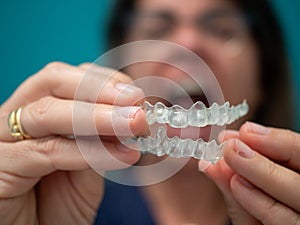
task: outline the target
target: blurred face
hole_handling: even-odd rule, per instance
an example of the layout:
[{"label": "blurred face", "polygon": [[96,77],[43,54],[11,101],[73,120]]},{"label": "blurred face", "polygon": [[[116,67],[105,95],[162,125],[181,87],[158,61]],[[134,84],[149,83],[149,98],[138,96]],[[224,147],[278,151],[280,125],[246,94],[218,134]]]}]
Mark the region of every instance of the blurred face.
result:
[{"label": "blurred face", "polygon": [[[247,118],[248,120],[260,101],[261,91],[259,80],[259,56],[256,46],[249,33],[247,23],[239,11],[230,1],[222,0],[138,0],[136,4],[136,12],[131,26],[129,32],[127,41],[131,41],[153,39],[173,42],[186,48],[194,52],[203,59],[213,72],[221,87],[225,100],[230,102],[234,106],[246,99],[250,107],[250,112]],[[142,76],[151,76],[154,74],[183,83],[187,78],[186,74],[179,70],[160,63],[145,63],[128,67],[128,72],[135,78],[139,78]],[[240,120],[231,127],[236,128],[243,122]]]}]

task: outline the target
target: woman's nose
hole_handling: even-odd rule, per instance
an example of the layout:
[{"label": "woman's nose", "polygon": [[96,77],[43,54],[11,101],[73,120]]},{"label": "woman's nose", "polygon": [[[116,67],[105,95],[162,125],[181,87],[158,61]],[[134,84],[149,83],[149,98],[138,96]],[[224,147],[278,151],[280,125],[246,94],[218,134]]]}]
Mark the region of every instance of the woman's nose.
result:
[{"label": "woman's nose", "polygon": [[189,49],[192,51],[197,52],[201,46],[201,45],[205,44],[202,39],[201,36],[198,31],[194,26],[190,25],[187,25],[178,27],[177,28],[173,33],[170,39],[172,39],[170,41]]}]

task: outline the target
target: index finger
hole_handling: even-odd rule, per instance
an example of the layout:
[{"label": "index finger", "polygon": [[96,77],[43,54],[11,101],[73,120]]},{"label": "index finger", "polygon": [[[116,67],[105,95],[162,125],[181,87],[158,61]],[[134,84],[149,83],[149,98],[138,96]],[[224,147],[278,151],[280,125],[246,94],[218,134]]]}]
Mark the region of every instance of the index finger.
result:
[{"label": "index finger", "polygon": [[296,133],[289,130],[275,128],[265,127],[264,126],[249,122],[246,122],[240,129],[239,135],[240,139],[250,147],[260,153],[274,161],[283,162],[287,166],[291,168],[296,170],[300,170],[300,134]]},{"label": "index finger", "polygon": [[107,68],[102,68],[98,66],[98,70],[90,69],[85,68],[85,69],[59,62],[52,62],[46,66],[36,74],[30,77],[23,83],[19,87],[7,102],[2,105],[1,110],[8,112],[21,106],[36,101],[45,96],[50,96],[65,99],[75,99],[89,102],[121,105],[132,105],[144,97],[143,91],[141,89],[131,85],[132,79],[128,76],[118,71]]}]

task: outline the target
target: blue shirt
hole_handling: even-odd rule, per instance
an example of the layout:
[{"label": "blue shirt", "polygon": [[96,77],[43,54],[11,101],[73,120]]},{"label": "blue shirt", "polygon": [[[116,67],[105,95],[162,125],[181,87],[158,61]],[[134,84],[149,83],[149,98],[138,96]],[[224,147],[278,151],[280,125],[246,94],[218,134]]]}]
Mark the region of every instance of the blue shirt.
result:
[{"label": "blue shirt", "polygon": [[110,181],[106,180],[104,197],[98,212],[94,225],[155,225],[155,224],[148,208],[144,198],[139,187],[133,186],[129,186],[120,184]]}]

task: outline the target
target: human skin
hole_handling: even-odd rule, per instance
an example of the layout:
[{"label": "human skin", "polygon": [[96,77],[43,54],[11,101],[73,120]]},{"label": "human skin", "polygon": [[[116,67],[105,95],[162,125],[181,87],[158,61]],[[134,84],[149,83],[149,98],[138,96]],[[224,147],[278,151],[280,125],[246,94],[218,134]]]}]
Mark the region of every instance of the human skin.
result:
[{"label": "human skin", "polygon": [[[225,100],[234,105],[241,103],[246,98],[251,110],[247,116],[230,126],[236,129],[246,120],[250,118],[260,101],[260,94],[258,54],[255,44],[247,32],[243,30],[243,35],[239,36],[237,40],[233,40],[233,45],[237,45],[239,49],[232,52],[232,47],[225,42],[222,37],[211,37],[198,30],[194,22],[196,18],[206,15],[210,12],[222,9],[237,11],[235,7],[227,1],[221,0],[205,0],[201,1],[193,0],[188,1],[180,0],[175,2],[170,0],[143,0],[137,2],[136,12],[143,14],[154,14],[158,12],[166,12],[175,16],[180,21],[166,36],[162,36],[159,40],[172,42],[186,48],[186,49],[195,53],[211,68],[223,92]],[[181,171],[164,182],[150,186],[144,188],[145,195],[154,218],[158,224],[181,224],[185,223],[226,224],[227,216],[227,210],[219,191],[214,184],[210,182],[204,174],[195,172],[197,167],[197,161],[192,159]],[[157,74],[164,78],[177,81],[179,84],[190,78],[181,71],[160,63],[153,63],[146,62],[141,64],[133,65],[127,68],[126,72],[131,75],[134,79],[141,79],[141,74],[150,76]],[[138,18],[136,24],[134,21],[128,36],[127,41],[138,41],[147,38],[147,28],[152,29],[159,23],[155,21],[147,27],[147,23]],[[142,156],[139,165],[155,163],[159,160],[156,156]],[[232,25],[227,25],[227,21],[225,28],[231,30]],[[169,133],[169,137],[175,135],[174,133]],[[201,135],[201,138],[206,139],[207,137]],[[216,23],[220,25],[220,18]],[[220,27],[224,27],[222,22]],[[201,70],[198,75],[201,76]],[[189,62],[184,62],[188,65]],[[159,22],[163,23],[160,19]]]},{"label": "human skin", "polygon": [[[73,135],[72,108],[76,88],[87,69],[86,65],[75,67],[60,63],[51,63],[23,84],[0,108],[0,211],[1,225],[12,224],[92,224],[99,203],[103,195],[102,177],[92,170],[81,154],[75,141],[64,136]],[[290,131],[270,128],[270,134],[258,135],[248,131],[248,124],[242,126],[239,132],[226,133],[225,139],[237,139],[255,149],[255,153],[243,153],[254,156],[250,158],[240,157],[242,150],[237,148],[239,142],[231,140],[225,148],[224,161],[208,169],[206,173],[219,187],[226,199],[228,214],[235,225],[254,224],[299,224],[298,188],[299,184],[299,158],[300,152],[299,135]],[[198,42],[191,27],[181,27],[178,32],[185,37],[171,40],[197,52],[197,48],[201,57],[206,57],[223,87],[225,97],[235,103],[239,103],[242,98],[249,98],[250,108],[254,109],[259,102],[259,96],[255,97],[256,81],[256,68],[256,56],[255,46],[250,42],[246,52],[234,60],[221,57],[219,53],[209,53],[206,45]],[[124,106],[131,106],[144,95],[141,90],[132,90],[118,102],[113,101],[121,94],[115,83],[131,83],[130,77],[120,73],[109,84],[106,94],[97,100],[95,117],[97,128],[97,135],[114,136],[110,114],[114,110],[109,106],[113,103]],[[23,105],[24,109],[22,116],[22,123],[25,129],[34,139],[17,141],[11,137],[7,124],[8,113]],[[113,156],[131,165],[141,157],[137,151],[129,151],[118,145],[116,141],[107,137],[106,147]],[[131,118],[125,118],[124,126],[129,123],[132,131],[136,136],[146,134],[147,128],[142,110],[138,110]],[[93,151],[99,147],[93,143],[87,143],[87,147],[99,160],[99,164],[103,170],[120,168],[103,153],[101,157]],[[253,63],[248,72],[244,71],[243,75],[249,75],[246,87],[242,87],[237,68],[231,64],[236,62],[241,66],[249,62]],[[193,6],[191,12],[220,3],[225,5],[226,1],[190,1]],[[90,87],[85,97],[81,99],[87,109],[96,104],[88,93],[93,93],[92,84],[98,82],[90,81]],[[170,207],[163,221],[168,219],[172,225],[177,216],[186,219],[180,211],[176,215],[168,214],[173,211]],[[187,200],[201,199],[199,186],[193,186],[193,191]],[[202,179],[200,184],[210,181],[196,171],[197,163],[193,161],[195,177]],[[174,183],[185,193],[184,185],[191,177],[183,176],[179,183]],[[187,1],[179,1],[178,6],[187,14]],[[107,69],[102,69],[95,80],[103,83],[103,75]],[[204,192],[209,197],[217,193],[215,187],[209,183],[207,187],[214,187],[212,192]],[[171,3],[171,1],[150,1],[156,5]],[[184,214],[188,208],[186,200],[182,206]],[[172,189],[166,189],[166,194],[173,197]],[[211,211],[212,219],[217,218],[218,213]],[[191,172],[190,167],[183,171],[183,175]],[[243,95],[235,93],[237,85]],[[245,180],[237,179],[238,175],[249,181],[250,186]],[[82,117],[83,122],[91,119]],[[172,8],[178,5],[172,1]],[[282,190],[288,190],[286,196]],[[105,99],[105,107],[101,99]],[[199,206],[192,205],[195,209]],[[236,82],[234,86],[231,82]],[[180,204],[182,199],[178,199]]]},{"label": "human skin", "polygon": [[[0,202],[1,224],[64,224],[69,223],[90,225],[102,196],[102,180],[100,176],[91,170],[78,152],[76,144],[72,141],[59,137],[43,137],[30,140],[15,142],[7,135],[10,140],[1,140],[1,198]],[[241,127],[240,132],[234,131],[226,132],[224,140],[231,139],[230,143],[226,146],[224,156],[225,160],[210,168],[205,173],[215,180],[229,202],[229,211],[234,224],[297,224],[299,220],[299,207],[298,200],[299,173],[300,141],[299,134],[285,130],[272,128],[258,129],[256,125],[247,123]],[[111,153],[132,164],[140,156],[134,152],[124,152],[111,149]],[[6,111],[21,99],[13,97],[1,107],[1,119],[7,118]],[[239,141],[232,138],[241,140],[256,151],[238,149]],[[64,67],[74,73],[76,69],[62,64],[54,63],[49,67]],[[15,93],[26,94],[21,91],[27,87],[36,87],[29,82]],[[8,132],[7,127],[3,126],[2,137]],[[26,92],[28,97],[34,93]],[[287,190],[288,196],[281,190]],[[248,178],[251,184],[244,180]],[[57,88],[51,87],[52,92]],[[31,98],[38,98],[35,94]],[[38,208],[40,214],[35,213]],[[81,207],[75,206],[77,202]],[[45,82],[46,87],[50,82]],[[38,180],[42,181],[37,185]],[[243,180],[238,177],[243,176]],[[241,208],[241,204],[245,209]]]},{"label": "human skin", "polygon": [[[93,102],[95,87],[91,83],[83,99],[74,100],[76,89],[86,72],[89,65],[84,65],[76,67],[56,62],[50,64],[24,82],[16,91],[0,108],[0,120],[3,125],[0,129],[0,211],[1,225],[16,224],[92,224],[103,193],[103,178],[89,166],[83,157],[75,140],[65,137],[73,133],[72,115],[74,108],[74,102],[85,101],[79,108],[89,113],[92,107],[95,111],[94,118],[96,122],[97,132],[92,134],[83,130],[77,135],[86,136],[96,135],[115,136],[111,119],[111,115],[114,110],[111,104],[131,106],[143,96],[143,92],[137,88],[120,90],[118,84],[126,85],[131,82],[130,78],[120,73],[116,74],[106,84],[101,95]],[[100,170],[107,170],[121,168],[132,165],[139,159],[140,154],[136,151],[131,151],[114,139],[107,138],[103,142],[105,149],[100,149],[98,141],[86,141],[82,147],[89,151],[90,156],[95,158]],[[143,135],[147,130],[145,115],[139,107],[133,107],[131,112],[127,106],[122,115],[118,116],[120,128],[129,125],[131,131],[137,135]],[[18,141],[12,138],[7,124],[7,120],[9,112],[21,106],[25,106],[21,118],[24,128],[34,139]],[[93,82],[101,84],[107,77],[111,70],[100,67],[101,72],[94,77]],[[82,115],[79,121],[83,125],[90,120],[88,113]],[[125,163],[121,166],[115,163],[114,157]],[[113,157],[106,154],[107,150]]]},{"label": "human skin", "polygon": [[[190,160],[187,166],[171,178],[164,182],[143,188],[150,209],[157,224],[175,224],[194,223],[215,224],[225,224],[227,219],[226,210],[221,196],[214,184],[210,182],[204,175],[196,171],[197,165],[196,160]],[[199,35],[195,31],[194,27],[182,25],[174,31],[173,37],[161,40],[171,41],[194,52],[203,58],[207,58],[214,59],[213,52],[206,43],[199,40]],[[172,13],[188,19],[192,19],[202,13],[208,10],[201,4],[197,3],[190,5],[183,1],[179,1],[175,5],[170,1],[138,1],[138,11],[144,11],[151,12],[162,9],[173,9]],[[174,80],[179,82],[188,78],[180,71],[162,64],[156,63],[141,63],[143,64],[133,65],[125,70],[135,79],[141,78],[141,74],[145,75],[161,74],[163,78]],[[161,159],[150,155],[141,157],[143,158],[139,163],[140,166],[154,163]],[[128,41],[132,41],[143,40],[143,35],[139,36],[139,26],[129,33]],[[209,2],[205,4],[205,7],[212,7]],[[235,103],[239,103],[244,99],[238,99]],[[232,69],[228,64],[226,70]],[[217,61],[210,61],[214,65]]]},{"label": "human skin", "polygon": [[[230,41],[223,40],[223,37],[209,37],[204,33],[198,30],[194,24],[196,18],[206,15],[210,12],[221,9],[225,9],[234,12],[238,12],[235,6],[228,1],[224,0],[188,0],[190,1],[180,0],[176,1],[176,5],[172,0],[143,0],[137,2],[137,12],[147,14],[158,12],[167,12],[175,16],[180,22],[166,35],[159,38],[159,40],[172,42],[186,48],[195,53],[207,64],[214,74],[220,85],[225,99],[233,105],[237,105],[246,99],[250,107],[250,111],[247,117],[243,120],[250,119],[261,100],[261,89],[259,79],[259,54],[255,43],[252,39],[245,25],[241,23],[240,34],[237,38]],[[141,78],[141,74],[145,74],[149,75],[158,74],[162,77],[172,80],[178,81],[182,81],[189,78],[180,71],[163,64],[155,63],[144,63],[143,66],[133,66],[126,71],[135,79]],[[142,27],[146,27],[144,23],[138,21],[129,32],[127,41],[134,41],[143,40],[144,36]],[[224,22],[224,26],[219,18],[216,24],[230,31],[233,29],[231,24]],[[240,120],[230,128],[237,129],[241,124],[244,121]],[[155,20],[153,27],[157,26]],[[201,70],[198,75],[201,76]]]},{"label": "human skin", "polygon": [[224,148],[224,160],[214,166],[212,166],[205,171],[207,175],[213,179],[221,190],[227,202],[233,224],[300,224],[300,218],[299,192],[298,187],[300,183],[299,166],[300,149],[300,135],[289,130],[267,127],[253,123],[247,122],[241,126],[239,131],[228,130],[220,135],[220,141],[228,141]]},{"label": "human skin", "polygon": [[[256,146],[260,142],[264,142],[264,145],[260,145],[255,149],[257,157],[247,164],[237,163],[236,148],[232,139],[225,147],[224,160],[215,166],[211,166],[206,172],[207,176],[214,180],[222,192],[227,204],[227,213],[232,220],[233,224],[291,224],[299,223],[299,207],[296,202],[298,194],[294,179],[299,183],[299,175],[294,172],[299,170],[299,164],[290,167],[288,163],[278,167],[278,161],[286,161],[276,155],[272,150],[278,150],[283,158],[287,160],[299,154],[299,146],[293,144],[291,152],[298,152],[291,157],[288,146],[292,143],[299,143],[299,135],[288,131],[278,129],[268,136],[253,136],[250,141],[245,128],[252,125],[248,123],[243,125],[240,132],[242,136],[238,135],[232,136],[226,134],[225,139],[236,138],[251,146]],[[206,13],[217,8],[227,8],[233,10],[237,10],[229,1],[215,0],[211,1],[207,0],[200,1],[194,0],[187,1],[181,0],[176,1],[166,0],[143,0],[137,2],[137,13],[154,14],[158,12],[167,12],[178,17],[181,23],[165,36],[160,37],[159,40],[170,41],[191,50],[202,58],[213,71],[222,88],[225,100],[233,104],[237,104],[246,98],[251,110],[248,116],[228,127],[232,129],[237,129],[247,120],[251,119],[262,98],[259,80],[259,56],[257,48],[249,33],[245,32],[243,37],[239,41],[238,48],[232,49],[232,45],[221,46],[208,41],[205,36],[197,31],[191,22],[193,18]],[[177,174],[171,178],[170,185],[165,184],[157,184],[154,188],[149,187],[145,189],[149,196],[150,202],[153,197],[162,205],[168,205],[164,207],[153,205],[154,211],[158,214],[157,219],[162,224],[168,224],[168,220],[171,224],[180,223],[180,218],[177,207],[177,215],[172,214],[171,207],[176,212],[176,207],[163,203],[173,199],[181,199],[183,207],[179,210],[184,218],[184,213],[192,212],[195,208],[200,207],[198,215],[204,210],[200,205],[204,202],[203,198],[196,204],[197,193],[183,193],[181,176],[189,177],[189,182],[192,187],[198,185],[198,196],[203,197],[203,192],[209,194],[212,187],[208,188],[194,181],[203,178],[190,171],[194,162],[190,162],[191,166],[184,169],[186,173]],[[135,79],[141,78],[140,74],[159,74],[165,78],[179,82],[189,78],[180,71],[158,63],[146,63],[142,65],[133,66],[127,70]],[[147,34],[147,24],[137,20],[128,36],[128,41],[144,40],[145,37],[143,31]],[[251,190],[247,189],[241,183],[238,175],[245,177],[258,186]],[[281,198],[283,194],[282,190],[282,181],[290,192],[290,200],[282,202]],[[273,170],[268,170],[271,166],[282,175],[287,168],[286,177],[278,176],[270,176]],[[275,146],[273,136],[274,134],[286,145]],[[184,204],[184,199],[189,199],[192,206],[191,208]],[[266,168],[266,170],[255,170],[259,165]],[[157,25],[158,20],[153,22],[151,29]],[[263,187],[263,192],[257,191],[257,187]],[[150,162],[155,162],[155,157],[151,156]],[[265,154],[266,148],[270,150],[266,156]],[[283,213],[275,214],[276,209]],[[174,185],[176,178],[178,182],[179,185]],[[194,196],[193,203],[189,195]],[[283,182],[286,178],[289,182]],[[253,171],[248,169],[253,167]],[[272,203],[276,203],[274,208]],[[215,214],[219,216],[220,212]]]}]

